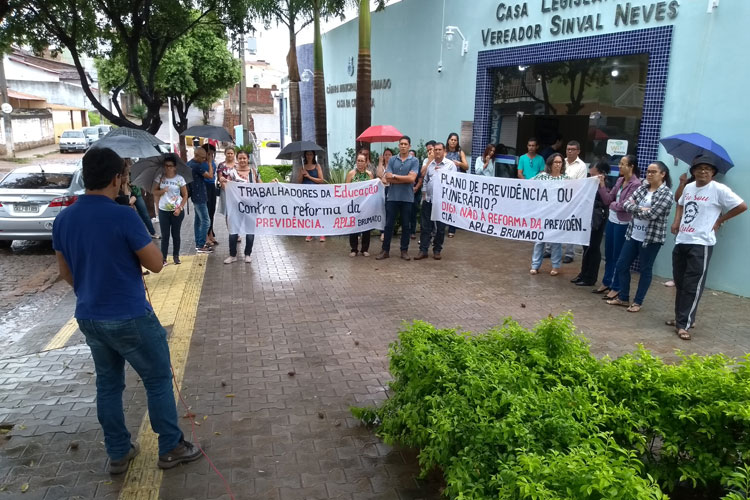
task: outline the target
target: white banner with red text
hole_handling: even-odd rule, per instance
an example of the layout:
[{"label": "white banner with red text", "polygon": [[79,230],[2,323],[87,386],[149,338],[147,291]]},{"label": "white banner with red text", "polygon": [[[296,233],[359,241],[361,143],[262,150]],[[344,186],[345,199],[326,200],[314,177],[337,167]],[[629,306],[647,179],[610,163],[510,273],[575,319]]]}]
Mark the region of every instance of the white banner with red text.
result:
[{"label": "white banner with red text", "polygon": [[598,187],[598,178],[551,181],[485,177],[451,172],[441,172],[433,191],[432,219],[459,228],[503,238],[535,242],[549,242],[588,245],[589,241],[594,198]]},{"label": "white banner with red text", "polygon": [[231,234],[311,236],[328,236],[355,233],[384,228],[385,216],[384,187],[379,180],[345,184],[323,185],[289,184],[283,183],[249,184],[228,182],[226,192],[228,226]]}]

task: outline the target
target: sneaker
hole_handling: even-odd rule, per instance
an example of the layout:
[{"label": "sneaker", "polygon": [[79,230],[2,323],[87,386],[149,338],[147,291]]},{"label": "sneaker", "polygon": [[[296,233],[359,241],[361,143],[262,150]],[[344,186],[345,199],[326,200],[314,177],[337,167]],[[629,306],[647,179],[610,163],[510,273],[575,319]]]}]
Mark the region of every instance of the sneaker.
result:
[{"label": "sneaker", "polygon": [[313,237],[311,236],[309,236],[305,238],[306,243],[307,242],[311,242],[313,239]]},{"label": "sneaker", "polygon": [[199,253],[206,254],[210,254],[213,252],[213,248],[207,245],[204,246],[199,248],[196,248],[196,252]]},{"label": "sneaker", "polygon": [[130,461],[136,456],[137,456],[140,450],[138,443],[131,443],[131,447],[129,452],[122,459],[116,460],[110,460],[108,471],[111,475],[116,475],[121,474],[127,471],[129,466]]},{"label": "sneaker", "polygon": [[161,236],[157,234],[153,234],[150,236],[154,239],[161,239]]},{"label": "sneaker", "polygon": [[574,259],[570,256],[565,256],[563,259],[563,263],[567,264],[572,263]]},{"label": "sneaker", "polygon": [[202,452],[197,446],[185,440],[183,440],[179,445],[169,452],[159,457],[157,464],[160,469],[170,469],[182,463],[186,463],[197,460],[201,457]]},{"label": "sneaker", "polygon": [[321,242],[325,242],[326,241],[326,237],[325,236],[321,236],[319,241]]},{"label": "sneaker", "polygon": [[362,252],[361,255],[365,257],[369,257],[370,255],[370,253],[366,251]]},{"label": "sneaker", "polygon": [[169,264],[168,263],[166,260],[163,260],[163,267],[165,267]]},{"label": "sneaker", "polygon": [[244,260],[244,262],[249,264],[250,263],[252,262],[252,257],[249,255],[245,255]]},{"label": "sneaker", "polygon": [[357,255],[357,251],[351,251],[349,255],[351,257],[356,257]]},{"label": "sneaker", "polygon": [[230,264],[236,262],[238,260],[236,256],[229,256],[222,262],[225,264]]},{"label": "sneaker", "polygon": [[181,264],[181,260],[180,260],[179,256],[175,256],[173,259],[173,261],[175,265],[179,265]]}]

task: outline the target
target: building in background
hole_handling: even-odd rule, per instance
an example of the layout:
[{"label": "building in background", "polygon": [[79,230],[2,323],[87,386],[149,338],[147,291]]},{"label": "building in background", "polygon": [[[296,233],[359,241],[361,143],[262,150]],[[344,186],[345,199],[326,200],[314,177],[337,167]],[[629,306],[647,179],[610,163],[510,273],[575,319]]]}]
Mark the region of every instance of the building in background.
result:
[{"label": "building in background", "polygon": [[[510,157],[524,152],[527,138],[535,136],[546,146],[559,134],[564,141],[577,140],[582,144],[582,157],[588,162],[605,157],[614,163],[621,154],[636,153],[642,168],[657,158],[670,165],[674,180],[689,168],[685,163],[676,164],[659,144],[658,138],[684,132],[702,132],[724,145],[739,165],[720,179],[746,200],[750,199],[750,170],[743,163],[747,141],[744,124],[744,106],[740,105],[750,67],[731,63],[742,60],[750,39],[743,22],[750,17],[750,2],[679,2],[675,0],[646,0],[642,2],[562,2],[547,0],[514,1],[476,0],[468,10],[462,0],[404,0],[372,14],[372,124],[391,124],[412,137],[413,143],[433,139],[445,141],[451,131],[458,133],[467,156],[477,157],[491,141],[503,147]],[[355,18],[323,35],[329,155],[343,152],[354,143],[358,24]],[[750,297],[750,267],[741,264],[750,240],[748,216],[731,222],[746,227],[728,231],[717,244],[708,286]],[[671,240],[659,255],[654,271],[663,276],[671,275]],[[310,111],[303,110],[303,124],[311,120]]]}]

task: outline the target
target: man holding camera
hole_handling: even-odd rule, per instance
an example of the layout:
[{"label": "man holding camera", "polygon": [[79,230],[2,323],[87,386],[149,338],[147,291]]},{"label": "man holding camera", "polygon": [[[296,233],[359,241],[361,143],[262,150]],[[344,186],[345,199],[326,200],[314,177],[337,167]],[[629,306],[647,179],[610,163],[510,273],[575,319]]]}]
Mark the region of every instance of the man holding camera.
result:
[{"label": "man holding camera", "polygon": [[165,331],[147,300],[141,274],[141,266],[155,273],[162,271],[162,256],[136,212],[115,202],[126,167],[124,161],[111,149],[90,149],[83,158],[82,173],[86,193],[57,216],[53,229],[53,242],[61,277],[74,288],[76,299],[75,316],[90,348],[96,369],[97,415],[103,430],[106,449],[110,459],[109,470],[111,474],[123,474],[139,451],[138,444],[133,442],[125,424],[122,395],[125,387],[125,360],[133,367],[143,382],[147,395],[149,416],[152,428],[159,436],[159,457],[157,465],[164,469],[200,458],[200,449],[184,439],[179,426],[173,389],[169,349]]}]

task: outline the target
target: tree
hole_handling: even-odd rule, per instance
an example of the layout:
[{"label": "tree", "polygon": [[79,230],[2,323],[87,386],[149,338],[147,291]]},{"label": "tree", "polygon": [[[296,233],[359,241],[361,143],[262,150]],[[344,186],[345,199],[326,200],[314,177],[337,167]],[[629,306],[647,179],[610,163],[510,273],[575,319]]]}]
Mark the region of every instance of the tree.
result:
[{"label": "tree", "polygon": [[256,11],[267,25],[273,20],[287,27],[289,34],[289,51],[287,55],[287,60],[289,83],[290,124],[292,141],[300,141],[302,137],[301,114],[301,101],[299,88],[300,74],[296,51],[296,37],[299,32],[313,21],[312,14],[312,6],[310,0],[264,0],[258,4]]},{"label": "tree", "polygon": [[[355,127],[356,138],[367,129],[371,124],[372,91],[371,72],[371,23],[370,0],[359,0],[359,43],[357,70],[356,110]],[[377,12],[385,8],[385,0],[377,0]],[[357,142],[356,147],[357,151],[363,147],[369,147],[369,144]]]},{"label": "tree", "polygon": [[[254,0],[144,0],[122,1],[118,0],[10,0],[10,11],[0,31],[0,46],[12,43],[30,45],[37,53],[49,48],[55,51],[67,49],[79,74],[83,91],[96,109],[115,125],[143,128],[155,134],[161,124],[159,112],[166,96],[159,91],[157,79],[161,63],[170,47],[210,13],[217,13],[227,25],[243,19]],[[103,106],[89,85],[81,59],[84,54],[106,58],[122,58],[125,70],[118,73],[120,80],[113,88],[113,102],[117,102],[117,95],[127,87],[131,87],[146,107],[146,115],[140,125],[128,120],[116,104],[117,115]],[[193,15],[193,7],[199,10],[198,16]]]},{"label": "tree", "polygon": [[[227,39],[224,28],[213,15],[208,15],[168,49],[157,72],[154,82],[155,91],[162,96],[172,98],[173,119],[172,124],[180,135],[188,126],[188,109],[194,104],[206,112],[216,100],[220,98],[240,80],[240,66],[227,47]],[[100,76],[100,86],[109,91],[116,91],[121,82],[126,81],[127,68],[125,48],[117,45],[112,51],[114,57],[107,59],[97,59],[95,63]],[[129,85],[124,89],[133,90],[134,85],[131,80]]]}]

